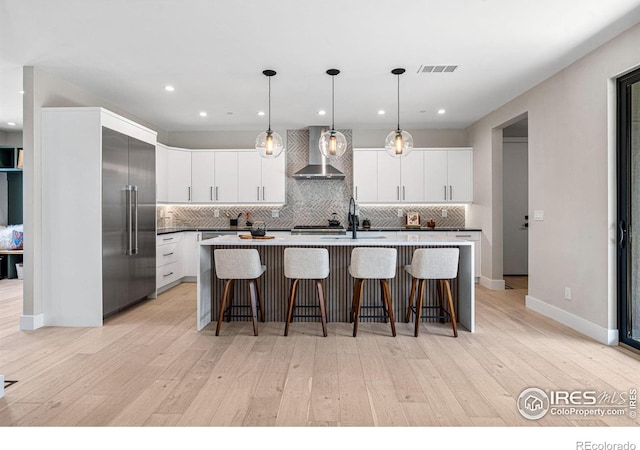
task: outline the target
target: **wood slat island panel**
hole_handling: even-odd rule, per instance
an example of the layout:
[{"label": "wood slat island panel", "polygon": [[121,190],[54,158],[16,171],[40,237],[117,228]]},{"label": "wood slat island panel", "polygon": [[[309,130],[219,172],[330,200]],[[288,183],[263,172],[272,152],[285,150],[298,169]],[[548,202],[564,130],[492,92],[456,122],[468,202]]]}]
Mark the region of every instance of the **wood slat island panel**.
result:
[{"label": "wood slat island panel", "polygon": [[[390,281],[393,308],[398,321],[403,319],[407,308],[411,282],[411,277],[404,271],[404,266],[410,264],[413,253],[417,248],[434,247],[458,247],[460,251],[459,274],[452,284],[459,323],[469,331],[474,332],[474,303],[473,242],[427,237],[399,235],[395,233],[383,233],[379,239],[352,239],[348,237],[304,236],[292,236],[284,233],[271,240],[246,240],[235,236],[223,236],[201,242],[198,275],[198,296],[197,329],[202,330],[212,321],[216,321],[224,283],[216,277],[213,261],[213,250],[219,248],[254,248],[258,250],[262,262],[267,268],[260,281],[265,309],[265,321],[285,322],[290,282],[284,275],[283,257],[284,249],[291,246],[329,249],[330,275],[325,281],[328,321],[333,322],[348,322],[353,288],[353,280],[348,271],[352,249],[356,247],[389,247],[398,249],[396,277]],[[370,306],[381,305],[380,283],[375,280],[368,280],[365,285],[364,304]],[[298,305],[316,305],[312,282],[301,281]],[[236,282],[236,304],[247,304],[248,294],[247,282]],[[428,292],[429,305],[437,301],[435,283],[431,283]],[[315,321],[315,318],[297,318],[296,321]],[[309,309],[308,313],[315,314],[315,309]],[[379,314],[379,311],[371,310],[371,314]],[[379,319],[363,319],[363,321],[375,321]]]}]

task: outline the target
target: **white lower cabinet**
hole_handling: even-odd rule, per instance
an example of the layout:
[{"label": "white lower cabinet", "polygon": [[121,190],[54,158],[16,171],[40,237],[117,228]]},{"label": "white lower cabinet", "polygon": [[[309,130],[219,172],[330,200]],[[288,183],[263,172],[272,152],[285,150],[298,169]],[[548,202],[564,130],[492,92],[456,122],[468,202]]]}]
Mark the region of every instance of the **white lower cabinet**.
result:
[{"label": "white lower cabinet", "polygon": [[182,259],[182,233],[171,233],[157,236],[156,245],[156,287],[158,291],[167,286],[179,280],[183,277]]},{"label": "white lower cabinet", "polygon": [[197,271],[197,263],[199,255],[199,242],[201,239],[201,232],[190,231],[181,233],[182,235],[182,277],[186,279],[182,281],[196,281]]},{"label": "white lower cabinet", "polygon": [[481,231],[461,231],[459,232],[447,232],[447,237],[469,241],[474,242],[474,270],[477,283],[481,275]]}]

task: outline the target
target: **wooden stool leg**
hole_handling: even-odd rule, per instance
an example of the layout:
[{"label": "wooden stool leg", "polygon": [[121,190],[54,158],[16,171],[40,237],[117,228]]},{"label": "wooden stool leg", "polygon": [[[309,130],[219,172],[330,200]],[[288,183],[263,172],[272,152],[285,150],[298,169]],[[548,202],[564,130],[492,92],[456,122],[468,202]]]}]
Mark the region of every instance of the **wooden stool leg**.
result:
[{"label": "wooden stool leg", "polygon": [[[437,289],[439,305],[439,310],[440,314],[442,314],[446,312],[444,305],[445,290],[443,280],[437,280]],[[439,320],[440,324],[445,322],[445,318],[444,317]]]},{"label": "wooden stool leg", "polygon": [[249,280],[250,299],[251,303],[252,320],[253,324],[254,334],[256,336],[258,335],[257,316],[257,303],[258,299],[257,286],[257,280]]},{"label": "wooden stool leg", "polygon": [[231,321],[231,314],[234,300],[235,288],[235,280],[231,279],[233,280],[229,280],[229,304],[227,312],[227,316],[226,321],[229,322]]},{"label": "wooden stool leg", "polygon": [[354,282],[354,287],[352,301],[350,314],[349,319],[350,323],[354,323],[355,310],[357,302],[356,300],[358,295],[359,289],[360,279],[355,279]]},{"label": "wooden stool leg", "polygon": [[405,319],[405,323],[408,323],[410,320],[413,304],[413,300],[415,292],[417,281],[417,279],[412,277],[412,281],[410,293],[409,298],[407,311]]},{"label": "wooden stool leg", "polygon": [[396,335],[395,323],[393,313],[393,309],[391,299],[390,289],[388,280],[383,280],[382,286],[384,293],[384,298],[387,304],[386,313],[388,315],[390,323],[393,337],[397,336]]},{"label": "wooden stool leg", "polygon": [[356,305],[354,313],[354,322],[353,337],[357,337],[357,333],[360,315],[363,291],[365,279],[359,279],[358,285],[357,283],[358,289],[357,295],[353,295],[356,302]]},{"label": "wooden stool leg", "polygon": [[453,303],[452,295],[449,282],[448,280],[444,280],[444,285],[446,289],[446,293],[448,301],[449,312],[451,319],[454,336],[456,337],[458,336],[457,329],[457,321]]},{"label": "wooden stool leg", "polygon": [[284,336],[288,336],[288,332],[290,324],[292,319],[292,315],[295,303],[296,295],[296,291],[297,285],[299,281],[298,279],[294,279],[291,283],[288,309],[287,318],[285,329]]},{"label": "wooden stool leg", "polygon": [[380,287],[381,301],[383,310],[383,314],[385,322],[386,323],[388,323],[388,314],[387,307],[386,294],[385,290],[384,285],[385,280],[380,279]]},{"label": "wooden stool leg", "polygon": [[424,298],[424,294],[426,281],[421,279],[418,283],[417,293],[415,321],[414,337],[418,337],[419,333],[419,329],[421,320],[422,310]]},{"label": "wooden stool leg", "polygon": [[258,304],[260,312],[260,318],[261,322],[265,322],[265,314],[263,301],[261,293],[260,285],[260,281],[261,280],[257,279],[255,284],[257,293]]},{"label": "wooden stool leg", "polygon": [[316,286],[321,317],[322,326],[323,332],[324,337],[327,337],[327,328],[326,311],[325,306],[326,306],[323,288],[322,284],[322,280],[315,280]]},{"label": "wooden stool leg", "polygon": [[222,320],[224,315],[224,311],[227,297],[230,285],[233,281],[234,280],[228,280],[225,284],[221,301],[220,307],[217,324],[216,331],[216,336],[219,336]]}]

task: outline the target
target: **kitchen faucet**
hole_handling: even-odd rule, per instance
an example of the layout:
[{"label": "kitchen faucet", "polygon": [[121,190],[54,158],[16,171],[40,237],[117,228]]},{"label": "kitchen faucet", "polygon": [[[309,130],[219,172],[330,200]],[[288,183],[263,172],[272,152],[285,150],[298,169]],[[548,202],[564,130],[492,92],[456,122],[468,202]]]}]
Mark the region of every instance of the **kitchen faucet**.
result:
[{"label": "kitchen faucet", "polygon": [[356,206],[355,201],[353,197],[350,198],[350,199],[348,215],[349,217],[349,222],[352,232],[352,238],[355,239],[357,238],[357,228],[358,224],[357,223],[358,221],[356,213]]}]

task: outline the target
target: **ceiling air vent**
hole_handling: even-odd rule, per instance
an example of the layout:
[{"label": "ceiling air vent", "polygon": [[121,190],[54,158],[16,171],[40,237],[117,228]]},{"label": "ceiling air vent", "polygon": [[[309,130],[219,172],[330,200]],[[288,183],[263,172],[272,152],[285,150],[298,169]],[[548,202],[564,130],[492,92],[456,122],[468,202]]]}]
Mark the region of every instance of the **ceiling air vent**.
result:
[{"label": "ceiling air vent", "polygon": [[455,71],[459,67],[456,65],[421,65],[416,73],[450,73]]}]

